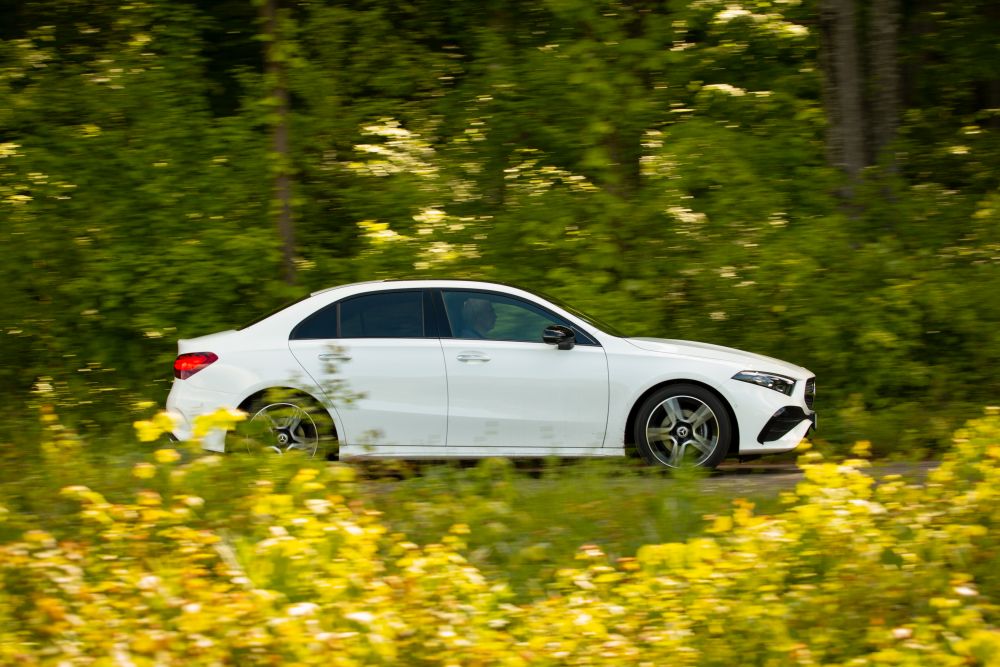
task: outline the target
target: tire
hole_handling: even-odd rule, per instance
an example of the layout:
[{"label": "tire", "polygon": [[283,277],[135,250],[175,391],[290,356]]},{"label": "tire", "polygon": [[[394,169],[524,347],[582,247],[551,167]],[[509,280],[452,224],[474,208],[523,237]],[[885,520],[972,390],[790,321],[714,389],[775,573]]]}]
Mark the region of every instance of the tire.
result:
[{"label": "tire", "polygon": [[733,432],[729,414],[721,400],[712,392],[702,386],[690,384],[675,384],[656,391],[644,401],[633,425],[637,452],[647,464],[670,468],[693,467],[715,468],[728,454]]},{"label": "tire", "polygon": [[264,450],[282,454],[297,451],[311,458],[336,457],[335,429],[328,413],[312,399],[299,395],[283,395],[278,391],[269,391],[263,396],[252,401],[247,409],[248,417],[237,433],[238,443],[236,448],[252,452]]}]

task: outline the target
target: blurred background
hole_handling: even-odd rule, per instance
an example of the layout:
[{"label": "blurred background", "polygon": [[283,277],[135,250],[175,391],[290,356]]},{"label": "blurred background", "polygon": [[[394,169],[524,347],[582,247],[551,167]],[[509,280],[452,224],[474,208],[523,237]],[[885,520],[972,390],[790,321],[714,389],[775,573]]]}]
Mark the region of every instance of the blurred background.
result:
[{"label": "blurred background", "polygon": [[235,327],[309,291],[349,281],[422,276],[490,279],[549,292],[636,335],[691,338],[774,355],[811,368],[818,376],[821,437],[833,445],[869,438],[878,454],[932,454],[957,424],[1000,398],[1000,5],[990,0],[592,1],[204,0],[200,1],[0,0],[0,362],[0,399],[19,415],[42,393],[72,425],[96,435],[126,425],[168,392],[177,339]]}]

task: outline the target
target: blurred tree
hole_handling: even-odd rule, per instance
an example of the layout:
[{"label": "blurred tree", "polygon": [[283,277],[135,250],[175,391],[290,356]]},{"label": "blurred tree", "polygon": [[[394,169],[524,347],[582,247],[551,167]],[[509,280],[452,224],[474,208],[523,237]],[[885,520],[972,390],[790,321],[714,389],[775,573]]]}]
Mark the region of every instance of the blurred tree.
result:
[{"label": "blurred tree", "polygon": [[[871,13],[870,59],[872,64],[872,150],[871,161],[877,161],[895,140],[899,122],[900,94],[898,52],[900,9],[898,0],[872,0]],[[895,173],[896,165],[895,156],[891,154],[886,156],[890,171]]]},{"label": "blurred tree", "polygon": [[828,116],[830,120],[829,140],[832,164],[843,171],[847,178],[845,197],[849,200],[853,199],[855,185],[866,163],[864,146],[866,130],[863,107],[864,80],[861,73],[856,5],[856,0],[822,0],[822,14],[827,53],[825,59],[827,84],[830,90]]},{"label": "blurred tree", "polygon": [[289,135],[290,129],[288,77],[287,72],[292,50],[292,41],[286,33],[291,30],[292,19],[284,12],[280,12],[277,0],[260,0],[263,29],[262,37],[265,44],[265,69],[269,94],[268,105],[271,109],[272,143],[272,170],[274,174],[274,185],[277,228],[281,240],[283,272],[284,280],[290,285],[295,284],[295,236],[292,215],[292,162]]},{"label": "blurred tree", "polygon": [[[1000,362],[996,307],[981,295],[998,288],[996,202],[1000,173],[1000,62],[990,0],[807,0],[803,2],[519,0],[430,0],[143,2],[5,0],[0,36],[0,278],[9,289],[0,306],[0,389],[19,399],[40,377],[91,388],[97,397],[122,388],[161,399],[176,339],[228,328],[274,306],[304,289],[375,277],[443,275],[497,279],[553,292],[636,333],[703,339],[787,357],[819,373],[832,436],[920,442],[948,432],[948,421],[1000,387],[988,369]],[[847,216],[836,193],[848,184],[852,197]],[[928,402],[941,406],[939,418],[925,419]]]}]

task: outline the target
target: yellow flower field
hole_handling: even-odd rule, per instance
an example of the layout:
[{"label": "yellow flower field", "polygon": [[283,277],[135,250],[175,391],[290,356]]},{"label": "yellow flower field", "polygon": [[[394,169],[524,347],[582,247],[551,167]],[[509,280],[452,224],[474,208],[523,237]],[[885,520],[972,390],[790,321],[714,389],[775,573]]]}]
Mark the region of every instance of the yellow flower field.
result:
[{"label": "yellow flower field", "polygon": [[132,498],[110,500],[98,489],[68,483],[56,500],[67,507],[53,522],[0,507],[0,526],[10,538],[0,546],[0,665],[525,665],[1000,665],[997,594],[1000,587],[1000,414],[992,410],[957,433],[943,464],[918,485],[889,477],[875,485],[862,458],[833,464],[812,453],[802,458],[807,480],[783,497],[780,510],[761,516],[744,500],[706,522],[703,532],[683,542],[645,545],[629,557],[611,558],[595,545],[581,545],[574,560],[555,568],[541,593],[526,600],[514,596],[507,580],[473,566],[466,542],[485,526],[457,524],[435,541],[416,542],[390,528],[350,466],[309,464],[292,460],[245,479],[228,501],[216,491],[234,460],[215,456],[194,456],[168,448],[155,451],[130,471],[139,489]]}]

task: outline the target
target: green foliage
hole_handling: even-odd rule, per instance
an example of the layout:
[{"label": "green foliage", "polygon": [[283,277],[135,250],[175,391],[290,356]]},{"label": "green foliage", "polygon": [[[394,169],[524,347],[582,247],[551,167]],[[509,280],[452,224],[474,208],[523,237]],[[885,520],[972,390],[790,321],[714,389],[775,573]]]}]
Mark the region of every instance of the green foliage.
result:
[{"label": "green foliage", "polygon": [[[357,279],[422,275],[488,278],[551,292],[636,334],[699,339],[768,353],[808,366],[819,376],[824,439],[845,444],[864,433],[880,452],[914,452],[946,442],[951,428],[1000,386],[993,369],[1000,360],[997,246],[1000,241],[995,39],[988,29],[991,3],[911,3],[904,13],[900,45],[906,95],[893,162],[867,170],[850,209],[839,201],[840,175],[828,163],[817,3],[670,2],[657,6],[613,1],[352,3],[283,1],[277,54],[289,69],[292,163],[280,165],[268,151],[271,116],[256,11],[252,3],[86,3],[24,0],[0,34],[0,276],[7,288],[0,311],[0,391],[17,406],[39,382],[53,386],[74,408],[71,421],[112,427],[139,400],[163,401],[175,339],[234,327],[305,290]],[[279,237],[271,216],[271,178],[276,168],[293,176],[299,291],[281,283]]]}]

